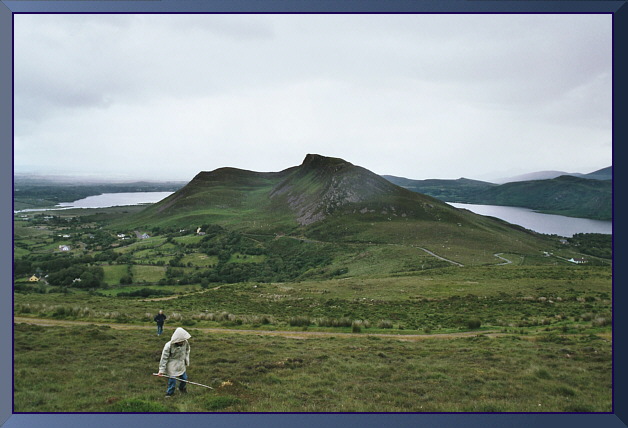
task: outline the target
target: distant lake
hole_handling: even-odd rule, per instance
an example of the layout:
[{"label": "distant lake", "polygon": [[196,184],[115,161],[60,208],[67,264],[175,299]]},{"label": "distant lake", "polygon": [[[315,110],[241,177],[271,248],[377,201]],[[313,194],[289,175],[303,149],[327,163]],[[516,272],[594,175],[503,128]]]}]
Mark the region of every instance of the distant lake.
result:
[{"label": "distant lake", "polygon": [[129,192],[127,193],[106,193],[99,195],[90,196],[73,202],[66,202],[58,204],[57,207],[62,208],[104,208],[118,206],[124,206],[154,203],[159,202],[174,192]]},{"label": "distant lake", "polygon": [[53,208],[29,209],[21,210],[15,212],[47,211],[56,210],[62,210],[76,208],[105,208],[117,206],[126,206],[155,203],[160,201],[172,194],[174,192],[124,192],[122,193],[106,193],[98,195],[89,196],[85,198],[72,202],[64,202],[59,204]]},{"label": "distant lake", "polygon": [[489,205],[480,205],[448,202],[448,204],[457,208],[464,208],[477,214],[495,217],[537,232],[545,234],[554,234],[565,237],[571,237],[577,233],[593,233],[612,234],[612,221],[605,221],[546,214],[536,212],[527,208]]}]

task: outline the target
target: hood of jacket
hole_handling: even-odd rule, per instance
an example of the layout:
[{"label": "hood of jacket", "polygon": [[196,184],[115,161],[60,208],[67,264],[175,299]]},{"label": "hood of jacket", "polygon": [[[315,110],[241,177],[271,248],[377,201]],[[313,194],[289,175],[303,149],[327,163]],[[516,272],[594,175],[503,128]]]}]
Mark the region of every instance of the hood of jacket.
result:
[{"label": "hood of jacket", "polygon": [[191,335],[184,329],[180,327],[178,327],[173,334],[171,338],[171,342],[174,343],[182,342],[191,338]]}]

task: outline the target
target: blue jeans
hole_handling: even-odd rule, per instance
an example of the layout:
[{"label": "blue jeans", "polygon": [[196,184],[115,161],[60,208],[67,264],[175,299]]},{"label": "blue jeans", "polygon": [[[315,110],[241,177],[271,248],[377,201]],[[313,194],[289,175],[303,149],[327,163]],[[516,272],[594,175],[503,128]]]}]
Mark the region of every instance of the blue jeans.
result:
[{"label": "blue jeans", "polygon": [[163,324],[157,324],[157,334],[158,336],[162,334],[163,332]]},{"label": "blue jeans", "polygon": [[[172,378],[169,378],[168,383],[167,391],[167,395],[172,395],[174,392],[176,384],[176,379]],[[186,388],[187,383],[179,381],[179,389],[183,392]],[[187,380],[187,373],[185,372],[180,376],[177,377],[180,379]]]}]

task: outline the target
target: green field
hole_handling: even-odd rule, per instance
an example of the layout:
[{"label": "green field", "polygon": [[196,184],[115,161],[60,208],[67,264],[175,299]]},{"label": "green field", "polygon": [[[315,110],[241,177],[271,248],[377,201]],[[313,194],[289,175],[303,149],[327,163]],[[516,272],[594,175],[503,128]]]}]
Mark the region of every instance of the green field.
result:
[{"label": "green field", "polygon": [[140,283],[144,282],[153,283],[157,282],[164,277],[165,267],[155,266],[133,265],[132,270],[133,276],[135,281]]},{"label": "green field", "polygon": [[105,274],[104,281],[109,285],[116,285],[120,284],[120,279],[128,273],[128,266],[124,265],[112,265],[108,266],[104,266],[103,269]]},{"label": "green field", "polygon": [[185,265],[190,265],[196,267],[210,267],[216,265],[218,262],[218,258],[215,256],[210,256],[200,253],[189,253],[184,256],[181,261]]}]

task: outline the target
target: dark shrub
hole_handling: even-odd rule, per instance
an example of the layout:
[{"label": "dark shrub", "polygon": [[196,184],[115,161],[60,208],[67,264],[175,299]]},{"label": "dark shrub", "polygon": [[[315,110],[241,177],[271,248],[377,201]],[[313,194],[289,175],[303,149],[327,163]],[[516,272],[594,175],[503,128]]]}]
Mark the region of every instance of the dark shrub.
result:
[{"label": "dark shrub", "polygon": [[289,322],[290,326],[308,326],[313,323],[312,322],[310,318],[306,316],[296,316],[294,317],[290,317]]},{"label": "dark shrub", "polygon": [[479,319],[475,318],[473,319],[469,319],[467,322],[467,327],[470,329],[476,329],[480,328],[481,324],[481,322]]}]

